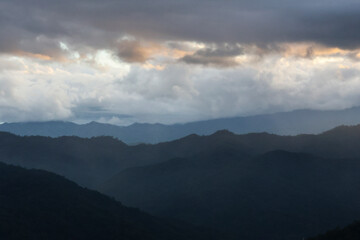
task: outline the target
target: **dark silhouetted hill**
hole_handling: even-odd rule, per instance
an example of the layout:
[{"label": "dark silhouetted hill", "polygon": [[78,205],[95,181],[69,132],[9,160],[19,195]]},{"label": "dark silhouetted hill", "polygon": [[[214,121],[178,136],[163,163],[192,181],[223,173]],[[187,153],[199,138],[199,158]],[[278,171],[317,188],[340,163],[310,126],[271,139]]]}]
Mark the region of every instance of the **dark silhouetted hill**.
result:
[{"label": "dark silhouetted hill", "polygon": [[158,240],[166,240],[173,239],[184,240],[213,239],[212,235],[202,230],[198,230],[186,224],[155,218],[136,209],[126,207],[114,200],[97,192],[82,188],[60,176],[40,170],[26,170],[22,168],[7,165],[0,163],[0,238],[8,240],[29,239],[43,240],[52,239],[56,240],[73,239],[79,240],[102,239],[106,240],[110,239],[139,240],[149,239]]},{"label": "dark silhouetted hill", "polygon": [[324,234],[320,235],[316,237],[310,238],[307,240],[356,240],[360,239],[360,222],[358,221],[357,221],[349,225],[344,228],[337,228],[333,230],[329,231]]},{"label": "dark silhouetted hill", "polygon": [[175,218],[217,229],[234,234],[238,239],[251,240],[263,239],[272,240],[284,239],[289,240],[312,236],[316,234],[338,226],[344,226],[360,216],[360,174],[360,159],[327,159],[304,153],[292,153],[278,150],[255,156],[251,156],[228,149],[214,149],[210,148],[206,154],[199,154],[189,158],[177,158],[161,163],[149,166],[126,169],[102,185],[102,191],[121,200],[126,204],[138,207],[158,216]]},{"label": "dark silhouetted hill", "polygon": [[354,125],[360,123],[360,107],[350,108],[350,109],[331,111],[303,110],[245,117],[240,117],[226,118],[170,125],[138,123],[125,127],[118,126],[93,122],[81,125],[69,122],[54,121],[52,122],[34,122],[12,123],[5,123],[0,125],[0,131],[10,132],[21,136],[28,135],[35,135],[55,137],[66,136],[92,137],[101,136],[113,136],[128,144],[141,143],[156,143],[174,140],[192,134],[205,135],[209,135],[221,129],[226,129],[235,133],[240,134],[259,132],[265,132],[283,135],[310,134],[317,134],[340,125]]}]

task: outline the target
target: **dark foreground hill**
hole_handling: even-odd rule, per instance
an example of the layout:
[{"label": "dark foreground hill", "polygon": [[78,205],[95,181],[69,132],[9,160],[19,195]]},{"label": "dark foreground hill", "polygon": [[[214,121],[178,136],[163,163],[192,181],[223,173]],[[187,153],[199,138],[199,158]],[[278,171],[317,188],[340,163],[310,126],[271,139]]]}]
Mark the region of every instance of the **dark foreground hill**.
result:
[{"label": "dark foreground hill", "polygon": [[317,134],[340,125],[354,125],[360,123],[360,106],[348,109],[330,111],[308,110],[298,110],[290,112],[285,112],[244,117],[239,117],[225,118],[171,125],[157,124],[142,124],[136,123],[132,125],[124,127],[113,125],[94,122],[86,124],[77,124],[69,122],[54,121],[52,122],[38,122],[6,123],[0,125],[0,131],[10,132],[19,135],[35,135],[55,137],[66,136],[92,137],[101,136],[113,136],[128,144],[139,143],[156,143],[174,140],[192,134],[205,135],[209,135],[219,130],[225,129],[238,134],[261,132],[266,132],[283,135],[310,134]]},{"label": "dark foreground hill", "polygon": [[327,232],[327,233],[320,235],[316,237],[310,238],[307,240],[356,240],[360,239],[360,222],[358,221],[357,221],[349,225],[344,228],[338,228]]},{"label": "dark foreground hill", "polygon": [[360,174],[360,159],[327,159],[307,154],[276,151],[257,156],[245,155],[233,150],[210,150],[206,153],[189,158],[177,158],[162,163],[144,167],[132,168],[121,172],[103,185],[103,192],[122,200],[126,204],[140,208],[158,216],[175,218],[217,229],[234,234],[238,239],[249,240],[265,239],[270,240],[296,240],[315,235],[337,226],[344,226],[360,216]]},{"label": "dark foreground hill", "polygon": [[0,163],[0,239],[13,240],[27,239],[31,240],[64,239],[88,240],[93,239],[105,239],[142,240],[146,239],[161,240],[168,240],[173,239],[184,240],[213,239],[213,236],[182,223],[174,223],[153,217],[136,209],[128,208],[104,195],[80,187],[74,183],[54,174],[39,170],[26,170],[22,168],[7,165]]}]

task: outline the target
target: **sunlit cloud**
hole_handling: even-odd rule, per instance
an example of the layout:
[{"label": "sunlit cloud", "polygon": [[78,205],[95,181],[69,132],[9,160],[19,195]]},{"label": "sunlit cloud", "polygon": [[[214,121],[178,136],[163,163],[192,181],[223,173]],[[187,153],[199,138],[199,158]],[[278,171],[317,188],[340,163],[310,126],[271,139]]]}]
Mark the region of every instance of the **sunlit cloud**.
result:
[{"label": "sunlit cloud", "polygon": [[52,60],[52,57],[46,55],[34,53],[29,52],[17,51],[12,53],[17,56],[22,56],[26,57],[39,59],[42,60],[48,61]]}]

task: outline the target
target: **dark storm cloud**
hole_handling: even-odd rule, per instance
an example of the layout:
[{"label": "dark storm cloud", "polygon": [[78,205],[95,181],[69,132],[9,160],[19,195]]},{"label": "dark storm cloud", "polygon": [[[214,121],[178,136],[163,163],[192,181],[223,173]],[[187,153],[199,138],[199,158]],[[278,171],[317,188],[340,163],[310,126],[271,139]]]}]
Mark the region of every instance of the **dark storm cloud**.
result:
[{"label": "dark storm cloud", "polygon": [[148,52],[146,48],[142,47],[140,43],[134,40],[124,40],[120,42],[119,42],[117,46],[117,56],[123,60],[130,63],[144,63],[150,57],[150,53]]},{"label": "dark storm cloud", "polygon": [[180,60],[186,63],[193,64],[207,65],[211,65],[219,67],[230,67],[238,65],[238,63],[235,58],[243,53],[243,48],[237,45],[221,44],[222,45],[217,45],[196,51],[194,54],[184,56]]},{"label": "dark storm cloud", "polygon": [[[142,39],[150,39],[151,41],[180,40],[223,43],[237,43],[254,44],[261,46],[281,42],[294,42],[309,41],[344,48],[356,48],[360,46],[360,13],[360,5],[359,1],[347,0],[341,1],[329,0],[309,1],[261,0],[257,1],[243,0],[232,1],[206,0],[192,1],[156,0],[152,1],[142,0],[133,1],[95,0],[60,1],[50,0],[1,0],[0,5],[0,51],[4,52],[23,51],[45,54],[50,51],[55,55],[60,48],[55,44],[52,48],[43,48],[44,44],[39,40],[39,36],[48,39],[47,45],[52,46],[49,42],[61,40],[69,42],[80,47],[85,45],[96,48],[111,48],[116,50],[117,46],[116,39],[125,34],[129,34]],[[126,59],[128,54],[130,61],[137,61],[132,52],[120,51],[119,55]]]}]

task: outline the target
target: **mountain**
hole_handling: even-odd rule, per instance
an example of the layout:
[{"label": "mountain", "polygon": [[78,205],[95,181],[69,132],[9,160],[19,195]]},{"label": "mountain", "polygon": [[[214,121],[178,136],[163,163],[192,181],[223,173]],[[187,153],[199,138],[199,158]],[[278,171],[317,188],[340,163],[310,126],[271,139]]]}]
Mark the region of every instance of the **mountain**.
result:
[{"label": "mountain", "polygon": [[139,240],[148,239],[165,240],[174,239],[183,240],[214,239],[212,235],[186,224],[153,217],[136,209],[126,207],[114,200],[97,192],[82,188],[60,176],[48,172],[37,170],[26,170],[21,168],[0,163],[0,238],[9,240],[32,239],[62,239],[110,239]]},{"label": "mountain", "polygon": [[357,221],[349,225],[344,228],[337,228],[333,230],[329,231],[324,234],[320,235],[316,237],[310,238],[307,240],[356,240],[360,239],[360,222],[358,221]]},{"label": "mountain", "polygon": [[266,133],[257,133],[237,135],[226,130],[219,131],[209,136],[190,135],[174,141],[155,144],[142,144],[130,146],[112,137],[81,138],[77,137],[65,137],[55,138],[35,136],[22,137],[7,133],[0,132],[0,161],[18,165],[28,168],[38,168],[58,173],[84,186],[102,191],[121,200],[126,204],[148,210],[157,216],[175,218],[188,221],[196,225],[202,225],[234,235],[236,239],[290,239],[301,239],[351,222],[359,217],[358,201],[360,145],[360,125],[355,126],[341,126],[317,135],[282,136]]},{"label": "mountain", "polygon": [[199,136],[194,134],[174,141],[156,144],[141,144],[134,146],[130,146],[112,137],[98,137],[92,138],[66,137],[55,138],[35,136],[22,137],[7,133],[0,133],[0,159],[4,162],[30,168],[36,168],[58,173],[86,187],[95,188],[124,169],[161,163],[174,158],[189,158],[199,154],[205,154],[212,150],[227,152],[234,152],[239,155],[254,156],[279,149],[292,152],[303,152],[327,158],[360,158],[360,125],[355,126],[341,126],[321,134],[315,135],[281,136],[265,133],[257,133],[241,135],[237,135],[225,130],[217,132],[209,136]]},{"label": "mountain", "polygon": [[360,107],[350,108],[351,109],[329,111],[307,110],[299,110],[288,112],[242,117],[225,118],[171,125],[155,124],[142,124],[136,123],[126,127],[119,126],[94,122],[81,125],[69,122],[53,121],[55,122],[34,122],[12,123],[5,123],[0,125],[0,131],[8,132],[23,136],[37,135],[54,137],[67,136],[91,137],[100,136],[113,136],[128,144],[141,143],[156,143],[174,140],[191,134],[206,135],[212,134],[219,130],[226,129],[237,134],[260,132],[265,132],[283,135],[310,134],[317,134],[339,125],[354,125],[360,123]]},{"label": "mountain", "polygon": [[29,168],[34,168],[41,169],[57,173],[67,177],[75,181],[83,186],[91,187],[95,184],[106,179],[124,166],[132,166],[132,164],[118,156],[128,148],[124,143],[110,137],[99,137],[91,139],[84,139],[76,137],[48,138],[50,137],[20,137],[7,133],[0,133],[0,157],[1,161],[11,164],[18,165]]},{"label": "mountain", "polygon": [[302,153],[294,153],[278,150],[255,156],[251,156],[227,149],[216,149],[188,158],[177,158],[161,163],[148,166],[127,169],[121,172],[102,185],[101,191],[118,199],[130,206],[135,206],[157,216],[166,217],[172,217],[195,224],[204,225],[234,235],[236,239],[251,240],[263,239],[274,240],[296,240],[311,236],[335,227],[339,225],[344,226],[360,216],[360,194],[358,190],[360,186],[360,159],[329,159]]}]

